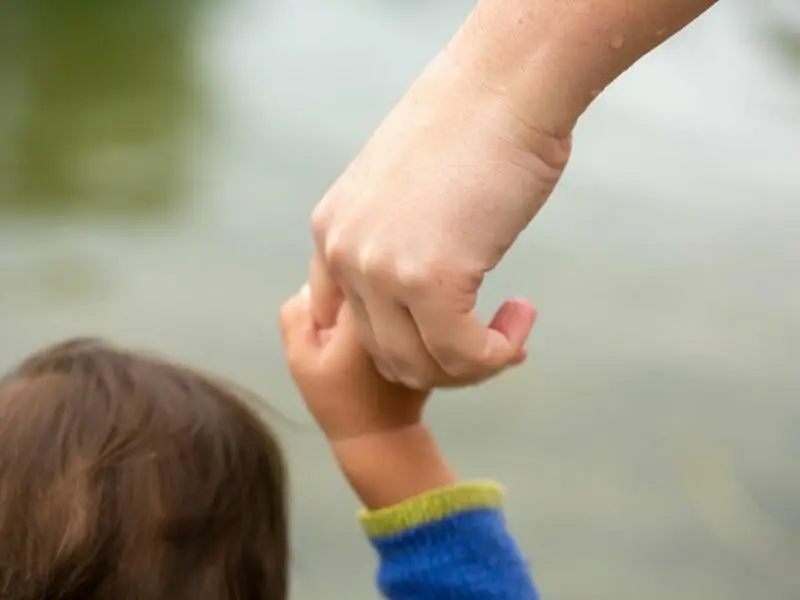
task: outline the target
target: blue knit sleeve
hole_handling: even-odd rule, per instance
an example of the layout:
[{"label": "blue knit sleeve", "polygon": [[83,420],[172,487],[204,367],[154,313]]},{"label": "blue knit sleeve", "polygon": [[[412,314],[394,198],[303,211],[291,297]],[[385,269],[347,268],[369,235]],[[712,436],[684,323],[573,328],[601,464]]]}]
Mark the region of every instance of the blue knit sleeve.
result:
[{"label": "blue knit sleeve", "polygon": [[528,565],[507,528],[501,508],[502,491],[495,484],[466,484],[435,491],[409,500],[399,505],[361,516],[362,523],[380,559],[377,584],[383,595],[391,600],[538,600]]}]

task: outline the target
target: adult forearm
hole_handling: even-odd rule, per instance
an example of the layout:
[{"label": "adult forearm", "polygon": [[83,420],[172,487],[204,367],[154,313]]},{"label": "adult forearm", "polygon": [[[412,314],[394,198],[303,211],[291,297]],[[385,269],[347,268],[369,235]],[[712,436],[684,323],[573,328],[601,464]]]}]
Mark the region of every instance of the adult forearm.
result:
[{"label": "adult forearm", "polygon": [[716,0],[480,0],[472,14],[445,51],[444,60],[468,78],[501,97],[517,117],[537,129],[552,133],[566,133],[598,94],[637,60],[681,29],[713,5]]}]

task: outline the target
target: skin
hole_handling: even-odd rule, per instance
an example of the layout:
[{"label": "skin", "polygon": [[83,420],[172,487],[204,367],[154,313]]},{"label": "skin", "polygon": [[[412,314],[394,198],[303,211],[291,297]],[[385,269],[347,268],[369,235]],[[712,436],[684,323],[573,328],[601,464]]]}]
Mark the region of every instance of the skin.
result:
[{"label": "skin", "polygon": [[[344,302],[349,305],[359,337],[385,378],[416,388],[476,383],[522,361],[535,311],[526,301],[512,300],[503,305],[490,325],[482,324],[473,311],[484,275],[495,267],[551,194],[567,165],[571,151],[571,134],[576,122],[598,94],[643,55],[666,40],[714,4],[712,0],[481,0],[451,42],[430,64],[317,206],[311,218],[317,248],[309,272],[312,316],[322,330],[333,326]],[[499,317],[503,322],[502,332],[495,325]]]},{"label": "skin", "polygon": [[[411,389],[388,381],[382,377],[358,338],[355,318],[345,305],[330,328],[320,329],[311,313],[310,292],[307,287],[283,304],[280,317],[285,353],[290,371],[307,407],[324,434],[343,474],[366,508],[374,510],[393,505],[418,495],[456,483],[457,478],[442,455],[432,433],[423,420],[423,411],[430,392]],[[497,322],[498,330],[504,331],[504,322]]]},{"label": "skin", "polygon": [[352,314],[345,307],[332,327],[322,330],[317,327],[311,313],[308,289],[285,302],[280,317],[286,357],[290,371],[307,407],[324,434],[343,474],[366,508],[373,510],[392,505],[422,493],[454,483],[457,479],[444,460],[430,431],[422,422],[422,412],[429,394],[391,383],[382,378],[358,339]]}]

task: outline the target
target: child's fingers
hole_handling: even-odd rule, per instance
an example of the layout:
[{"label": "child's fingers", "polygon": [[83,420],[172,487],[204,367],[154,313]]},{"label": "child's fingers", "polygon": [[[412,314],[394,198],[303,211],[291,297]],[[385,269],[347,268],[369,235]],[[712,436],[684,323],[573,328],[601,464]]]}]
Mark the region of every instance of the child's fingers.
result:
[{"label": "child's fingers", "polygon": [[308,308],[308,303],[305,299],[307,286],[303,286],[299,292],[291,296],[282,306],[280,310],[280,321],[282,333],[286,342],[291,340],[296,329],[310,319]]},{"label": "child's fingers", "polygon": [[362,345],[358,335],[358,328],[355,316],[349,303],[345,303],[339,313],[337,319],[335,327],[328,331],[331,352],[335,353],[339,353],[343,352],[348,354],[359,353],[367,353]]},{"label": "child's fingers", "polygon": [[343,293],[330,276],[319,252],[315,252],[309,268],[309,283],[310,311],[316,323],[321,327],[327,329],[334,326],[339,311],[344,301]]},{"label": "child's fingers", "polygon": [[280,311],[280,323],[283,340],[287,356],[290,361],[301,360],[316,350],[316,330],[310,309],[310,296],[307,284],[302,289],[283,304]]}]

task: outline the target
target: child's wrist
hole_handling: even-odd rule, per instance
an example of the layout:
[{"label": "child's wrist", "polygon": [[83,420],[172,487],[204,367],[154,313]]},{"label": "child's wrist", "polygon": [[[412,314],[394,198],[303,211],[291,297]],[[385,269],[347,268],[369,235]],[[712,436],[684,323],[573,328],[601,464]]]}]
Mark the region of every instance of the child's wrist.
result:
[{"label": "child's wrist", "polygon": [[331,447],[344,475],[367,509],[374,510],[397,504],[426,492],[455,484],[457,479],[445,461],[429,429],[420,423],[405,428],[331,442]]}]

